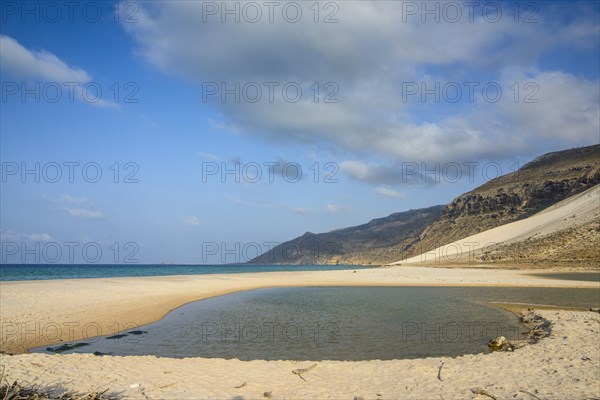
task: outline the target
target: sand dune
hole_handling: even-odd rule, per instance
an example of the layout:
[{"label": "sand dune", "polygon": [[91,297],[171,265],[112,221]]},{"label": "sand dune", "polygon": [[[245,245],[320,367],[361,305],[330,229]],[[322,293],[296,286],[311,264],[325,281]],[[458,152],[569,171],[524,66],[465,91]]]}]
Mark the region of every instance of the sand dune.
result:
[{"label": "sand dune", "polygon": [[580,226],[594,221],[598,221],[600,217],[600,186],[598,185],[584,192],[564,200],[528,218],[491,229],[448,244],[439,247],[435,249],[410,258],[399,261],[390,265],[443,264],[460,264],[477,262],[483,252],[495,246],[509,244],[522,243],[522,251],[527,252],[527,239],[538,238],[557,233],[573,227]]}]

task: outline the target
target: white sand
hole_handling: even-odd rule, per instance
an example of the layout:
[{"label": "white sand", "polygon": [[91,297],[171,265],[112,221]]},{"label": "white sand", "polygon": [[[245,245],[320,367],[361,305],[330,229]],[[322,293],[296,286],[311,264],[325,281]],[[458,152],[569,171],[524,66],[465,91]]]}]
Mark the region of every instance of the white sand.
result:
[{"label": "white sand", "polygon": [[568,198],[528,218],[491,229],[445,245],[428,252],[390,264],[414,265],[423,264],[464,263],[473,262],[484,248],[501,243],[505,244],[524,241],[528,238],[542,236],[594,220],[600,220],[600,185],[596,185],[582,193]]},{"label": "white sand", "polygon": [[407,360],[350,362],[316,361],[317,367],[303,375],[306,381],[293,374],[292,370],[310,366],[314,362],[272,361],[250,361],[193,358],[179,359],[148,357],[98,357],[91,355],[54,355],[32,354],[1,357],[0,362],[6,370],[9,381],[29,382],[44,387],[60,387],[77,391],[96,391],[108,388],[129,398],[149,399],[265,399],[264,393],[269,391],[273,399],[352,399],[359,396],[365,399],[407,398],[412,399],[490,399],[472,392],[479,388],[499,399],[585,399],[600,397],[600,319],[598,313],[570,311],[540,311],[541,315],[552,322],[552,335],[533,345],[528,345],[513,352],[471,355],[454,358],[434,358]]},{"label": "white sand", "polygon": [[[209,398],[264,399],[264,392],[271,392],[273,398],[340,398],[351,399],[358,395],[366,399],[401,398],[425,399],[438,398],[475,398],[470,389],[482,388],[502,399],[535,399],[519,390],[530,391],[540,398],[580,399],[600,396],[598,339],[600,330],[598,315],[590,312],[547,312],[542,314],[556,322],[553,335],[540,343],[509,353],[409,360],[349,362],[317,361],[318,366],[305,375],[306,382],[290,371],[310,366],[314,362],[272,361],[250,361],[192,358],[183,360],[151,357],[98,357],[91,355],[58,355],[28,354],[0,356],[0,364],[10,381],[28,382],[43,386],[59,386],[71,390],[82,391],[110,389],[131,398],[162,398],[185,399]],[[545,279],[526,275],[539,271],[412,267],[389,267],[376,269],[304,272],[281,272],[217,275],[10,282],[0,282],[1,349],[10,352],[22,352],[31,347],[113,333],[124,328],[126,324],[143,325],[160,319],[173,308],[188,302],[225,293],[262,287],[285,286],[433,286],[519,286],[599,288],[599,283]],[[443,361],[442,381],[437,379],[438,369]],[[83,331],[85,325],[101,328]]]}]

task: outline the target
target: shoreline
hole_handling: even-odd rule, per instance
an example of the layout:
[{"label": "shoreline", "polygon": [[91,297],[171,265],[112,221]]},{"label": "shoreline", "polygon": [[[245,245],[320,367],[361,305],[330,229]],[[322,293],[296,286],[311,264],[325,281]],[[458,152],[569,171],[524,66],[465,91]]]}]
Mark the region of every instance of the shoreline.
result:
[{"label": "shoreline", "polygon": [[[600,273],[600,266],[596,264],[571,262],[567,264],[561,263],[525,263],[503,262],[474,262],[464,263],[433,261],[405,263],[400,262],[384,264],[336,264],[332,263],[314,264],[296,264],[292,263],[268,264],[259,265],[266,268],[274,266],[288,267],[303,266],[313,266],[317,268],[310,270],[298,270],[250,271],[227,272],[160,275],[107,276],[64,278],[32,279],[12,279],[0,280],[0,284],[12,282],[30,282],[76,280],[101,279],[122,279],[131,278],[135,279],[154,278],[191,277],[207,275],[228,275],[289,272],[298,273],[334,271],[347,271],[355,269],[384,269],[400,267],[407,268],[455,269],[472,270],[487,270],[527,272],[534,275],[542,273]],[[143,267],[150,266],[169,267],[217,267],[257,267],[253,264],[171,264],[167,265],[155,264],[99,264],[99,266],[124,267],[138,266]],[[0,269],[5,265],[31,267],[41,266],[38,264],[0,264]],[[319,269],[320,266],[326,267],[337,266],[348,267],[337,269]],[[88,264],[67,264],[71,266],[91,266]]]},{"label": "shoreline", "polygon": [[296,398],[355,398],[372,399],[395,398],[444,398],[489,399],[488,393],[497,398],[513,398],[519,400],[538,398],[556,399],[560,398],[583,399],[599,397],[600,380],[596,372],[600,369],[599,349],[597,339],[599,334],[600,316],[597,312],[542,310],[534,313],[551,323],[552,333],[536,343],[519,347],[512,351],[472,354],[453,357],[434,357],[413,359],[354,361],[241,361],[236,359],[200,358],[177,359],[151,356],[95,356],[87,354],[50,355],[44,354],[0,355],[0,361],[5,370],[6,381],[33,384],[42,389],[87,393],[108,390],[107,394],[117,394],[123,398],[170,399],[193,398],[211,399],[232,398],[271,398],[275,399]]},{"label": "shoreline", "polygon": [[25,353],[32,348],[109,335],[134,326],[146,325],[160,320],[171,311],[191,302],[242,291],[278,287],[359,286],[432,286],[473,287],[515,287],[600,288],[600,283],[593,282],[553,279],[531,276],[531,271],[539,274],[540,270],[470,269],[459,268],[411,266],[349,270],[262,272],[227,274],[181,275],[164,276],[15,281],[0,281],[0,301],[2,305],[0,312],[0,351],[7,353]]},{"label": "shoreline", "polygon": [[[7,381],[81,393],[108,391],[123,398],[170,399],[193,398],[211,399],[234,398],[331,398],[450,398],[489,399],[484,392],[499,398],[532,399],[531,393],[540,398],[591,398],[599,396],[600,380],[597,375],[600,365],[598,338],[600,334],[600,315],[595,311],[542,310],[535,312],[553,325],[551,334],[537,342],[508,351],[415,359],[352,361],[276,361],[209,358],[174,358],[150,356],[96,356],[92,354],[53,354],[31,353],[12,355],[0,354],[0,365]],[[552,279],[529,275],[541,270],[511,270],[397,266],[392,267],[357,270],[269,272],[230,274],[188,275],[31,281],[0,281],[1,351],[18,350],[23,353],[29,348],[78,340],[115,333],[126,328],[125,323],[135,321],[138,326],[158,321],[172,310],[194,301],[241,291],[270,287],[345,286],[499,287],[600,288],[599,282]],[[82,330],[86,325],[100,328],[99,332]],[[58,326],[61,335],[50,337]]]}]

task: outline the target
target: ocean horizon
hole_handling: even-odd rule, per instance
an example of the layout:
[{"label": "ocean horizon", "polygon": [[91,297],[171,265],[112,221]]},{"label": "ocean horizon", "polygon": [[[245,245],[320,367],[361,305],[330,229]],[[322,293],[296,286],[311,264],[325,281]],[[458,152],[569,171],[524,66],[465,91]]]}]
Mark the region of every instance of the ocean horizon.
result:
[{"label": "ocean horizon", "polygon": [[303,271],[342,270],[372,268],[368,266],[346,265],[313,265],[257,264],[0,264],[0,281],[48,280],[75,279],[110,278],[119,277],[139,277],[183,275],[226,274],[262,272]]}]

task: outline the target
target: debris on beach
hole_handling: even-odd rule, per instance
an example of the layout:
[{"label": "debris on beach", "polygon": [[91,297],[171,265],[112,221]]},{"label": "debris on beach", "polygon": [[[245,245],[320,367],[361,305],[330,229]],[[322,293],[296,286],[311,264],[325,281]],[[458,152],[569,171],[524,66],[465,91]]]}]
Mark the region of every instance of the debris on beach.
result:
[{"label": "debris on beach", "polygon": [[140,335],[148,333],[147,331],[139,330],[135,330],[127,332],[130,334],[136,335]]},{"label": "debris on beach", "polygon": [[495,339],[491,340],[488,345],[491,347],[502,347],[506,342],[507,341],[505,337],[504,336],[500,336]]},{"label": "debris on beach", "polygon": [[441,374],[442,369],[444,365],[444,362],[442,362],[438,369],[437,379],[440,381],[442,381]]},{"label": "debris on beach", "polygon": [[520,319],[529,329],[526,339],[520,340],[508,341],[505,336],[500,336],[494,339],[489,340],[488,345],[491,351],[513,351],[526,345],[527,344],[535,344],[541,339],[550,335],[551,331],[551,323],[536,313],[533,309],[529,308],[527,314],[523,314]]},{"label": "debris on beach", "polygon": [[488,346],[491,351],[514,351],[514,349],[520,347],[517,342],[508,341],[504,336],[500,336],[495,339],[493,339],[488,342]]},{"label": "debris on beach", "polygon": [[[534,394],[528,391],[524,390],[519,390],[519,392],[527,394],[531,396],[536,399],[541,400],[542,400],[541,398]],[[537,394],[537,389],[536,392]]]},{"label": "debris on beach", "polygon": [[529,343],[532,344],[536,343],[542,338],[550,335],[552,330],[551,327],[551,323],[539,315],[534,312],[533,310],[529,309],[529,313],[521,317],[521,321],[530,329],[528,336]]},{"label": "debris on beach", "polygon": [[292,371],[292,373],[298,375],[302,380],[306,381],[306,379],[301,375],[308,372],[317,366],[317,364],[313,364],[312,366],[306,368],[296,369]]},{"label": "debris on beach", "polygon": [[18,400],[25,399],[48,400],[52,399],[55,400],[116,400],[119,398],[115,395],[107,394],[108,389],[101,392],[79,393],[65,391],[55,387],[46,389],[42,388],[25,386],[20,384],[16,380],[11,384],[5,382],[0,385],[0,398],[4,400]]},{"label": "debris on beach", "polygon": [[128,336],[127,334],[115,334],[117,335],[113,335],[105,338],[106,339],[118,339]]},{"label": "debris on beach", "polygon": [[134,383],[129,386],[129,388],[133,389],[137,389],[138,392],[142,395],[143,395],[146,400],[150,400],[150,399],[146,393],[145,394],[144,387],[139,383]]},{"label": "debris on beach", "polygon": [[507,340],[504,336],[500,336],[495,339],[493,339],[488,342],[488,346],[492,351],[496,351],[500,350],[506,345],[508,341]]},{"label": "debris on beach", "polygon": [[114,353],[108,352],[110,353],[106,353],[98,351],[94,351],[93,355],[96,356],[109,356],[113,354]]},{"label": "debris on beach", "polygon": [[492,394],[485,390],[480,388],[476,388],[471,390],[474,394],[486,396],[494,400],[498,400],[498,398]]},{"label": "debris on beach", "polygon": [[60,353],[77,348],[90,345],[88,344],[90,343],[80,342],[79,343],[71,344],[63,344],[59,346],[55,347],[47,347],[46,350],[52,352],[56,353]]}]

